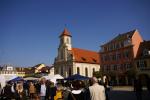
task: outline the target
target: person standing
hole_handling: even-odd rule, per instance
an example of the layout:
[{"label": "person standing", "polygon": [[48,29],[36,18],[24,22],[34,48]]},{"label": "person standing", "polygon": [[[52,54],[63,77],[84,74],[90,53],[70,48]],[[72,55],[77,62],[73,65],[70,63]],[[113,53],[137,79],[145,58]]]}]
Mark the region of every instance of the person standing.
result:
[{"label": "person standing", "polygon": [[45,82],[46,84],[46,79],[44,78],[41,79],[40,92],[40,100],[45,100],[46,98],[46,86]]},{"label": "person standing", "polygon": [[41,80],[40,84],[39,84],[37,89],[39,90],[37,90],[40,97],[40,100],[46,100],[48,97],[48,100],[50,99],[49,95],[48,95],[50,90],[48,89],[50,89],[48,85],[46,83],[46,79],[45,78],[41,78]]},{"label": "person standing", "polygon": [[18,83],[16,86],[16,94],[17,96],[15,100],[26,100],[27,99],[26,96],[25,92],[23,88],[23,84],[22,83]]},{"label": "person standing", "polygon": [[138,100],[142,100],[142,87],[141,80],[139,79],[135,79],[134,82],[134,89],[137,99]]},{"label": "person standing", "polygon": [[14,99],[14,96],[11,89],[12,85],[11,87],[11,82],[7,82],[5,87],[3,88],[2,93],[3,95],[2,100],[9,100]]},{"label": "person standing", "polygon": [[36,90],[34,84],[31,82],[30,81],[29,87],[29,91],[30,99],[34,99],[34,97]]},{"label": "person standing", "polygon": [[57,89],[55,89],[52,85],[51,88],[53,91],[56,90],[56,93],[54,97],[54,100],[63,100],[63,88],[62,84],[58,83],[57,85]]},{"label": "person standing", "polygon": [[51,83],[50,81],[50,93],[49,91],[50,95],[50,100],[54,100],[54,96],[56,95],[56,91],[57,89],[52,81]]},{"label": "person standing", "polygon": [[68,96],[68,100],[87,100],[86,97],[86,95],[84,87],[84,83],[82,81],[78,80],[77,80],[73,82],[73,89]]},{"label": "person standing", "polygon": [[91,100],[106,100],[105,90],[104,86],[98,84],[98,79],[96,77],[92,77],[91,80],[91,84],[93,85],[89,87],[90,95]]}]

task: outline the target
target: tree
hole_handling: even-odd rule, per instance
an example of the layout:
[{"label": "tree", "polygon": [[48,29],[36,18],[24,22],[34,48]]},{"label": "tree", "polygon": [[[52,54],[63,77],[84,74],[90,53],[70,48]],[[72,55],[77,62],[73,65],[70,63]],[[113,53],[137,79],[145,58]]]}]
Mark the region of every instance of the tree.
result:
[{"label": "tree", "polygon": [[128,77],[135,78],[138,72],[139,71],[135,68],[132,68],[128,70],[124,73],[127,74]]},{"label": "tree", "polygon": [[95,71],[94,73],[93,71],[93,76],[98,78],[102,77],[103,74],[102,71]]}]

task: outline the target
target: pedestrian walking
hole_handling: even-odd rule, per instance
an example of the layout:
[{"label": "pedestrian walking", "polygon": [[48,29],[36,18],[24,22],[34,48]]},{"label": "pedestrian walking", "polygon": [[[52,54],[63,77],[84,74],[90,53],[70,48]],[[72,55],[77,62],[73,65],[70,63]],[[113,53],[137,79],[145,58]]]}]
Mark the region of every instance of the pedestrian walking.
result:
[{"label": "pedestrian walking", "polygon": [[97,78],[96,77],[92,77],[94,78],[91,78],[91,83],[93,85],[89,87],[90,95],[91,100],[106,100],[105,89],[103,85],[99,85],[98,82]]},{"label": "pedestrian walking", "polygon": [[110,91],[109,84],[108,80],[106,78],[104,84],[105,90],[106,100],[109,100],[108,92]]},{"label": "pedestrian walking", "polygon": [[84,87],[83,89],[84,83],[82,81],[78,80],[77,80],[73,82],[73,89],[70,93],[68,97],[68,100],[88,100],[86,99],[86,95],[85,92],[86,94]]},{"label": "pedestrian walking", "polygon": [[142,100],[142,87],[141,80],[139,79],[135,79],[134,82],[134,89],[136,96],[137,100]]}]

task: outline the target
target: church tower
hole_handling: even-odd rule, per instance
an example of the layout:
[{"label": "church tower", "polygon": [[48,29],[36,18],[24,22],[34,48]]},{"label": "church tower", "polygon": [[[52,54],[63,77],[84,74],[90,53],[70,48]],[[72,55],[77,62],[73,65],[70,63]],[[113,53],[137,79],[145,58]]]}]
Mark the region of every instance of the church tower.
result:
[{"label": "church tower", "polygon": [[60,41],[58,49],[58,54],[56,58],[55,59],[54,64],[54,68],[55,74],[59,74],[63,76],[63,77],[67,77],[72,75],[74,74],[78,74],[90,77],[92,77],[94,71],[99,71],[99,66],[100,68],[99,61],[99,56],[98,52],[90,51],[91,50],[86,50],[78,48],[74,48],[72,47],[72,43],[71,41],[72,37],[69,31],[65,28],[63,32],[60,34],[59,39]]},{"label": "church tower", "polygon": [[71,37],[73,36],[71,36],[69,31],[65,28],[64,30],[59,37],[60,38],[60,42],[58,50],[58,59],[63,60],[67,60],[67,56],[68,52],[67,54],[68,50],[72,50]]}]

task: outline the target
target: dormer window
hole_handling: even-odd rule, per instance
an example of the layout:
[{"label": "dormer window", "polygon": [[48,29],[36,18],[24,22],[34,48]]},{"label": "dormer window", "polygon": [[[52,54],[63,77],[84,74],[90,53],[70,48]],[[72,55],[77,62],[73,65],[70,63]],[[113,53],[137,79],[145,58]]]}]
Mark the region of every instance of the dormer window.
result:
[{"label": "dormer window", "polygon": [[87,60],[83,57],[80,58],[84,61],[85,61]]},{"label": "dormer window", "polygon": [[93,58],[92,60],[95,62],[97,62],[97,60]]}]

